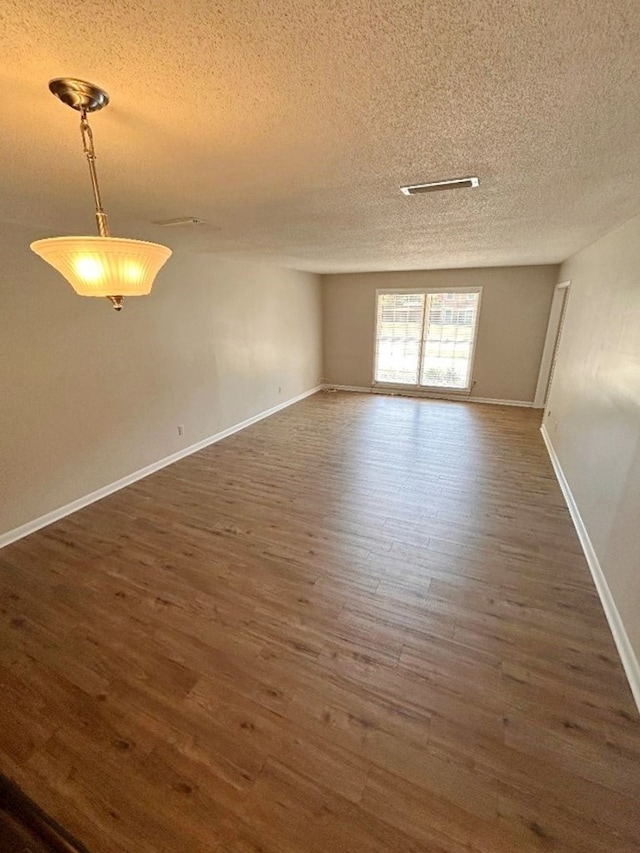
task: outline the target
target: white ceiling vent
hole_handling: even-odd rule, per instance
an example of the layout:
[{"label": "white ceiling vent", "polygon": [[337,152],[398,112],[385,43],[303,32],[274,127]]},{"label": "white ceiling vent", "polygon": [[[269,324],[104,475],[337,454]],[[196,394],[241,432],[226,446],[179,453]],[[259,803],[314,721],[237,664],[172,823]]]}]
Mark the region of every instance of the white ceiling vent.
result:
[{"label": "white ceiling vent", "polygon": [[478,177],[468,177],[462,178],[432,182],[428,183],[404,186],[400,188],[402,193],[406,195],[411,195],[437,191],[461,188],[475,188],[479,186],[479,181]]}]

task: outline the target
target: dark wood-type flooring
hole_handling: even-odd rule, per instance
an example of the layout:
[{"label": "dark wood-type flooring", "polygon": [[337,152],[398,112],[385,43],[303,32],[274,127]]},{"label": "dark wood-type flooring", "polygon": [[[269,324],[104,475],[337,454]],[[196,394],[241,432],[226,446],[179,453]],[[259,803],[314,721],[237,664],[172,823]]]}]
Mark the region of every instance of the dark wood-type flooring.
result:
[{"label": "dark wood-type flooring", "polygon": [[0,551],[0,770],[94,853],[169,851],[244,853],[529,853],[636,853],[640,848],[640,723],[609,630],[539,433],[540,413],[531,410],[368,395],[318,394]]},{"label": "dark wood-type flooring", "polygon": [[0,853],[88,853],[85,847],[78,842],[57,824],[32,801],[14,784],[0,774]]}]

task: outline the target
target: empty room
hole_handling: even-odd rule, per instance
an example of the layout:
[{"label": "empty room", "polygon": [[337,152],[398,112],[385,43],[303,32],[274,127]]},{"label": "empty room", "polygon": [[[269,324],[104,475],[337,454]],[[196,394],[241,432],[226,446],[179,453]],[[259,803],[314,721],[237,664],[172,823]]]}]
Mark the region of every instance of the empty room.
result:
[{"label": "empty room", "polygon": [[638,853],[640,846],[640,7],[636,0],[343,0],[147,0],[94,3],[0,0],[2,52],[0,250],[0,853]]}]

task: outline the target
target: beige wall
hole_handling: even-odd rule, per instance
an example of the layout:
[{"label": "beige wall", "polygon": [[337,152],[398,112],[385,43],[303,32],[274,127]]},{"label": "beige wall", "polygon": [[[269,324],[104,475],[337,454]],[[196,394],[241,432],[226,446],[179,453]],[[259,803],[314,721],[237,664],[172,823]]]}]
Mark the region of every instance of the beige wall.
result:
[{"label": "beige wall", "polygon": [[557,266],[516,267],[352,274],[323,276],[324,351],[324,375],[327,383],[368,388],[372,382],[376,289],[429,287],[438,288],[482,286],[483,290],[473,379],[476,383],[472,392],[473,397],[533,402],[557,271]]},{"label": "beige wall", "polygon": [[[0,534],[31,520],[317,385],[321,377],[321,302],[319,277],[271,266],[224,260],[212,255],[177,254],[166,264],[150,297],[128,299],[120,315],[113,311],[106,300],[78,298],[64,281],[29,250],[29,230],[4,226],[0,238],[0,440]],[[177,424],[184,424],[184,436],[178,437]]]},{"label": "beige wall", "polygon": [[547,429],[634,650],[636,659],[640,659],[640,220],[638,216],[571,258],[561,268],[559,279],[572,281],[564,329],[548,405]]}]

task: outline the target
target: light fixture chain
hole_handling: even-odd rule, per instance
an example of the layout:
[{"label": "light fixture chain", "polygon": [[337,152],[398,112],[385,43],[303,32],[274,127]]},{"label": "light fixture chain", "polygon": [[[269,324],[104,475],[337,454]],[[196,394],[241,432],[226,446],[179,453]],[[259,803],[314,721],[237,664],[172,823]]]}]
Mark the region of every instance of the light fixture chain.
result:
[{"label": "light fixture chain", "polygon": [[103,208],[95,163],[96,157],[93,139],[93,134],[88,121],[86,110],[82,108],[80,126],[84,152],[88,162],[92,185],[96,209],[95,213],[99,236],[104,237],[109,237],[109,229],[107,215]]}]

